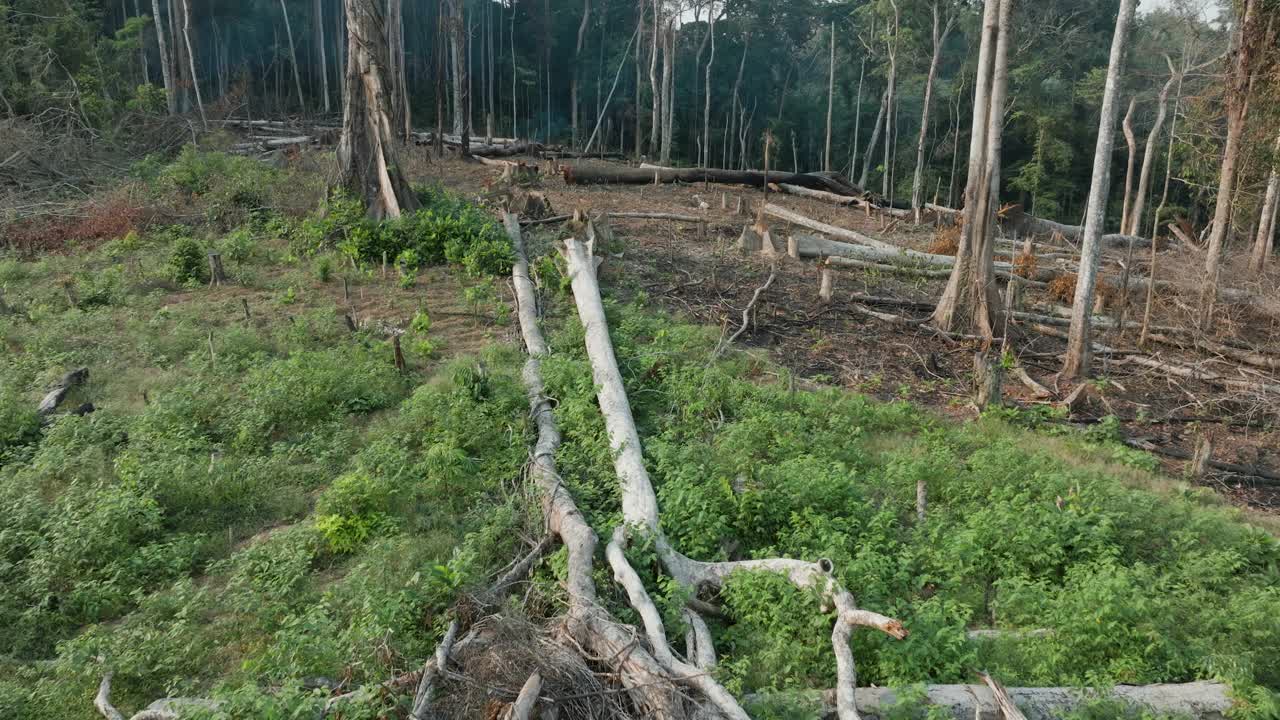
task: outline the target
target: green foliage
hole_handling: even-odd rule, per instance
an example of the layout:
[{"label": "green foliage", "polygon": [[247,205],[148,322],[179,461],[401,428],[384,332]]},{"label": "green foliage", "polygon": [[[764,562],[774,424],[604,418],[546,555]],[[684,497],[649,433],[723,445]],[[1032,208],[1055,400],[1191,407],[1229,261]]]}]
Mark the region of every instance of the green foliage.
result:
[{"label": "green foliage", "polygon": [[39,437],[39,419],[35,411],[35,404],[7,387],[0,387],[0,466],[23,458],[28,452],[27,447]]},{"label": "green foliage", "polygon": [[[1274,580],[1280,569],[1280,545],[1271,537],[1240,523],[1232,513],[1207,507],[1199,496],[1134,490],[1127,483],[1152,481],[1115,452],[1114,429],[1106,423],[1089,435],[1058,439],[1026,435],[994,414],[971,426],[936,425],[904,404],[879,405],[843,392],[792,392],[785,383],[758,382],[767,371],[745,356],[709,366],[704,359],[716,340],[707,334],[636,310],[609,306],[613,339],[663,511],[663,528],[681,550],[705,560],[775,556],[833,560],[838,577],[863,606],[901,619],[912,634],[901,642],[868,631],[854,645],[860,680],[881,685],[970,681],[974,668],[986,668],[1011,685],[1052,685],[1175,682],[1228,677],[1240,687],[1277,687],[1273,669],[1261,659],[1276,649],[1276,636],[1261,614],[1280,611]],[[828,687],[833,680],[829,648],[793,639],[827,637],[831,629],[815,598],[773,575],[732,576],[721,598],[732,622],[717,633],[722,678],[735,692]],[[581,329],[571,322],[553,343],[564,352],[544,361],[543,368],[565,439],[557,458],[561,471],[597,530],[611,529],[619,513],[615,479],[589,367],[581,356]],[[1001,641],[969,640],[968,627],[993,627],[1044,631]],[[929,491],[929,516],[922,526],[915,519],[915,487],[922,480]],[[1087,463],[1067,462],[1072,453],[1097,459]],[[1046,441],[1069,447],[1039,450]],[[657,576],[650,587],[667,588]]]},{"label": "green foliage", "polygon": [[200,151],[192,145],[186,145],[176,159],[158,174],[157,181],[161,188],[172,189],[188,195],[207,198],[214,219],[230,208],[252,209],[266,205],[271,190],[280,177],[279,172],[265,164],[252,159],[219,152]]},{"label": "green foliage", "polygon": [[175,241],[171,247],[169,264],[171,268],[173,279],[180,284],[206,282],[207,276],[206,255],[199,242],[189,237],[182,237]]}]

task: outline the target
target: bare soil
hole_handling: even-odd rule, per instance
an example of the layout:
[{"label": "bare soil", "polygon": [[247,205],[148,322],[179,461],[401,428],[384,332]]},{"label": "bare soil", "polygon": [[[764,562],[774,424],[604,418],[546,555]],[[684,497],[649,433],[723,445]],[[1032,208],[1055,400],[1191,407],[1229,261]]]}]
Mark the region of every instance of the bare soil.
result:
[{"label": "bare soil", "polygon": [[[926,317],[945,281],[894,275],[867,270],[835,268],[835,299],[825,306],[818,299],[819,270],[815,263],[784,259],[776,265],[777,279],[754,308],[740,342],[764,349],[799,376],[849,388],[883,399],[907,399],[953,417],[973,417],[970,399],[975,343],[952,340],[927,328],[891,324],[856,311],[852,294],[892,298],[918,304],[874,309],[919,319]],[[613,218],[609,223],[621,245],[604,265],[605,282],[627,296],[638,292],[693,321],[721,327],[727,337],[741,327],[743,310],[772,269],[766,257],[746,257],[735,247],[739,232],[754,219],[735,214],[739,196],[754,204],[764,199],[760,189],[718,185],[567,186],[559,176],[546,171],[539,189],[550,200],[554,213],[663,212],[706,217],[707,238],[691,223]],[[1109,415],[1120,419],[1123,435],[1175,451],[1192,452],[1202,432],[1215,435],[1215,460],[1280,471],[1280,400],[1245,397],[1208,384],[1133,365],[1120,365],[1101,355],[1095,359],[1093,399],[1061,421],[1086,427]],[[1034,378],[1055,392],[1055,399],[1038,399],[1014,378],[1005,378],[1005,401],[1023,409],[1060,402],[1073,388],[1058,378],[1065,341],[1022,325],[1010,325],[1003,343]],[[812,199],[770,193],[769,201],[830,224],[851,229],[906,247],[923,250],[935,242],[938,230]],[[1277,319],[1247,307],[1220,307],[1212,339],[1240,341],[1262,351],[1277,349]],[[484,196],[500,169],[487,165],[414,157],[414,173],[476,198]],[[1247,477],[1217,472],[1203,481],[1240,504],[1273,511],[1280,510],[1280,487]],[[1183,348],[1153,345],[1149,351],[1163,360],[1252,380],[1275,379],[1274,374]],[[1196,298],[1190,291],[1158,293],[1153,311],[1154,324],[1189,327]],[[1159,278],[1194,282],[1203,259],[1196,249],[1160,251],[1157,258]],[[1134,347],[1138,331],[1097,331],[1095,341],[1114,347]],[[1274,272],[1269,277],[1225,284],[1275,295],[1278,279]],[[1146,293],[1130,291],[1126,317],[1140,321]],[[1133,273],[1147,275],[1149,249],[1135,250]],[[1109,250],[1104,263],[1113,269],[1126,261],[1125,250]],[[1028,290],[1028,305],[1053,303],[1044,290]],[[1164,459],[1164,469],[1175,476],[1184,472],[1183,461]],[[1244,278],[1248,274],[1235,264],[1223,277]],[[789,230],[774,221],[774,235],[784,237]],[[548,162],[526,157],[525,161],[547,167]]]}]

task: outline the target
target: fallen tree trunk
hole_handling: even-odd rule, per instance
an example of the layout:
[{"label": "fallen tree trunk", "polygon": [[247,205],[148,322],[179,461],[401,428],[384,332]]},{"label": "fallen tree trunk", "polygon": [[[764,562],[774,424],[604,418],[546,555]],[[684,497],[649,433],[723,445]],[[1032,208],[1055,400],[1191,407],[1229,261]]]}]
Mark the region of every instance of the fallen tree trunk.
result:
[{"label": "fallen tree trunk", "polygon": [[[1256,466],[1247,466],[1208,459],[1207,465],[1214,469],[1260,480],[1258,484],[1269,485],[1280,485],[1280,472],[1270,470]],[[1174,448],[1163,447],[1141,439],[1130,438],[1125,440],[1125,444],[1137,449],[1171,458],[1190,461],[1194,459],[1195,454]]]},{"label": "fallen tree trunk", "polygon": [[689,184],[704,182],[741,185],[763,188],[766,182],[787,184],[846,195],[850,194],[845,186],[831,178],[819,174],[748,171],[701,168],[632,168],[595,164],[575,166],[565,165],[560,168],[567,184],[589,185],[594,184],[666,184],[679,182]]},{"label": "fallen tree trunk", "polygon": [[56,411],[71,389],[84,383],[88,377],[88,369],[82,367],[71,371],[63,375],[50,391],[46,394],[37,407],[37,416],[44,418]]},{"label": "fallen tree trunk", "polygon": [[627,691],[631,701],[646,717],[681,718],[686,715],[681,696],[666,671],[648,651],[636,643],[636,630],[616,622],[599,604],[593,578],[593,559],[598,540],[595,532],[586,521],[556,470],[554,454],[560,443],[560,435],[555,423],[552,402],[545,392],[540,370],[540,361],[550,353],[539,326],[535,289],[531,278],[517,216],[508,213],[504,217],[504,225],[513,242],[516,257],[512,274],[521,333],[529,356],[522,372],[538,437],[530,462],[530,476],[538,489],[548,530],[562,540],[567,554],[567,576],[565,585],[571,601],[564,628],[571,638],[595,657],[603,660]]},{"label": "fallen tree trunk", "polygon": [[[1118,686],[1109,690],[1083,690],[1072,688],[1007,688],[1008,694],[1029,720],[1051,720],[1095,699],[1114,699],[1164,715],[1184,716],[1196,720],[1225,720],[1233,705],[1228,685],[1212,682],[1194,682],[1181,684],[1160,684],[1141,686]],[[930,685],[925,687],[928,703],[939,707],[956,720],[1000,720],[1004,717],[991,690],[984,684],[969,685]],[[880,720],[886,717],[900,701],[900,693],[888,688],[860,688],[857,693],[857,708],[864,720]],[[811,692],[821,704],[823,718],[834,717],[832,698],[834,690]]]},{"label": "fallen tree trunk", "polygon": [[[616,579],[624,586],[631,604],[643,620],[655,657],[677,679],[703,694],[722,714],[731,718],[747,718],[739,703],[707,672],[670,655],[661,614],[623,552],[633,532],[651,538],[656,555],[671,577],[694,595],[721,590],[727,578],[735,572],[766,572],[780,574],[801,590],[816,591],[825,598],[824,606],[837,611],[831,637],[837,668],[836,708],[840,720],[858,720],[854,699],[856,673],[849,641],[854,627],[872,627],[901,640],[907,633],[898,620],[858,608],[851,594],[836,582],[830,560],[811,562],[778,558],[735,562],[702,562],[686,557],[671,546],[661,529],[656,495],[644,464],[641,445],[612,345],[595,270],[593,225],[585,225],[586,243],[572,237],[566,239],[563,250],[596,387],[599,406],[604,420],[621,492],[622,520],[606,550]],[[686,606],[684,615],[695,631],[690,637],[710,636],[698,612]],[[713,654],[713,648],[694,647],[691,655],[699,659]]]}]

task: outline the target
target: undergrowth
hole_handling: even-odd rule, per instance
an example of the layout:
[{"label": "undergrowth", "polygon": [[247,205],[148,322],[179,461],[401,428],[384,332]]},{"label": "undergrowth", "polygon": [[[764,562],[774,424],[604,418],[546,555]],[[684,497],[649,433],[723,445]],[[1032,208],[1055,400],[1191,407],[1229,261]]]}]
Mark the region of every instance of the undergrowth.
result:
[{"label": "undergrowth", "polygon": [[[331,689],[379,682],[415,666],[430,653],[459,597],[485,585],[544,528],[520,478],[532,437],[516,348],[502,344],[439,363],[441,318],[393,278],[377,282],[383,254],[400,278],[416,279],[418,265],[449,263],[475,276],[509,271],[510,255],[500,229],[486,213],[438,190],[423,191],[424,211],[394,223],[373,224],[338,194],[317,214],[267,207],[286,175],[191,151],[172,164],[139,169],[152,192],[185,194],[203,220],[135,229],[75,257],[0,258],[7,312],[0,320],[0,586],[0,718],[89,718],[94,687],[108,668],[115,672],[115,703],[134,710],[161,696],[218,696],[221,718],[310,716]],[[1274,691],[1280,687],[1280,551],[1275,540],[1203,492],[1151,475],[1150,458],[1120,446],[1107,423],[1087,435],[1047,436],[1025,414],[993,413],[968,426],[942,422],[905,403],[880,403],[847,391],[809,387],[755,354],[739,353],[711,362],[716,333],[634,305],[609,305],[611,329],[669,536],[683,552],[707,561],[761,557],[830,558],[861,606],[901,618],[912,633],[904,642],[859,630],[853,641],[861,683],[908,688],[930,682],[968,682],[983,668],[1008,685],[1106,685],[1214,679],[1232,682],[1241,717],[1277,717]],[[733,577],[718,602],[726,617],[714,620],[720,679],[764,717],[812,717],[812,691],[834,683],[829,622],[815,598],[768,574]],[[552,356],[541,366],[565,440],[557,458],[562,476],[597,532],[605,536],[621,518],[617,483],[579,325],[570,318],[554,324]],[[408,369],[395,371],[388,339],[372,327],[351,332],[340,319],[366,291],[408,302],[400,311]],[[538,621],[565,608],[561,549],[541,564],[523,589],[521,612]],[[44,388],[68,369],[84,365],[91,377],[66,403],[93,400],[98,410],[84,417],[62,413],[43,426],[33,410]],[[650,548],[629,551],[678,638],[685,592],[661,575]],[[497,285],[487,277],[458,290],[471,315],[505,319]],[[348,708],[343,717],[400,717],[406,700],[372,694]],[[595,577],[604,603],[624,621],[637,621],[601,560]],[[204,288],[210,250],[221,252],[233,287]],[[917,692],[908,690],[892,718],[927,718]],[[565,291],[554,260],[533,263],[544,288]],[[1076,712],[1078,720],[1121,716],[1116,708],[1098,704]],[[928,518],[916,520],[916,482],[929,488]],[[994,639],[973,639],[976,627],[1013,631]]]}]

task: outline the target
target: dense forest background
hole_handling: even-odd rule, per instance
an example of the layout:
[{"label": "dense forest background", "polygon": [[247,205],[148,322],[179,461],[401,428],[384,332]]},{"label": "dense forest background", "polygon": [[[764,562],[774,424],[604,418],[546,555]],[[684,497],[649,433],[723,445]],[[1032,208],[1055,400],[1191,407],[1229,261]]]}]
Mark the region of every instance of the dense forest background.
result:
[{"label": "dense forest background", "polygon": [[[837,171],[892,198],[910,198],[918,141],[923,139],[925,197],[955,207],[961,200],[981,3],[921,0],[658,2],[628,0],[393,2],[393,76],[403,76],[411,126],[459,131],[464,116],[474,137],[513,137],[585,145],[599,121],[597,148],[676,163],[722,167],[761,167],[765,130],[771,131],[774,168]],[[92,1],[88,0],[11,0],[0,4],[0,106],[9,115],[44,117],[65,112],[104,137],[129,128],[120,111],[164,113],[166,64],[172,79],[174,111],[193,110],[201,102],[222,117],[336,116],[341,110],[346,30],[339,0]],[[1078,224],[1086,198],[1100,103],[1118,0],[1020,2],[1014,11],[1002,198],[1042,216]],[[1214,80],[1223,63],[1204,64],[1225,52],[1231,10],[1185,1],[1139,13],[1122,99],[1140,142],[1156,120],[1159,93],[1172,76],[1173,147],[1160,149],[1149,194],[1159,196],[1166,168],[1172,179],[1171,205],[1199,226],[1220,161],[1221,87]],[[1271,151],[1271,122],[1254,115],[1240,203],[1248,208],[1260,204]],[[940,41],[932,110],[920,133],[935,38]],[[1112,176],[1124,177],[1126,159],[1120,141]],[[888,115],[887,154],[882,121]]]}]

